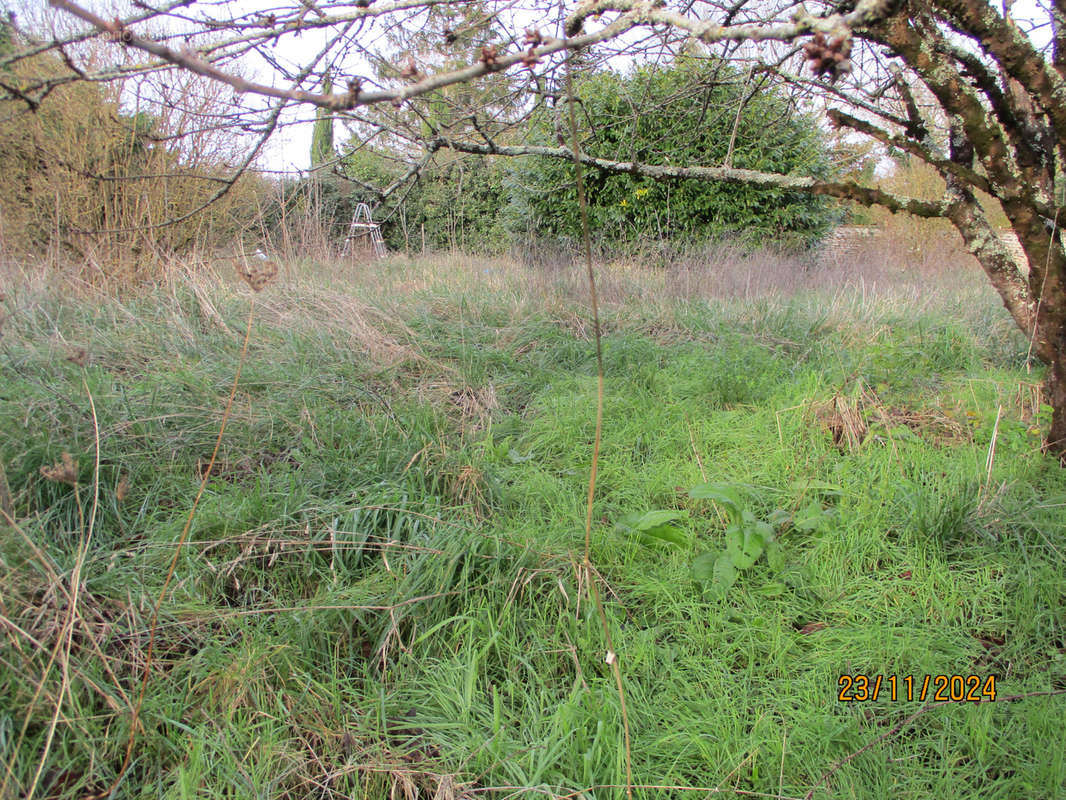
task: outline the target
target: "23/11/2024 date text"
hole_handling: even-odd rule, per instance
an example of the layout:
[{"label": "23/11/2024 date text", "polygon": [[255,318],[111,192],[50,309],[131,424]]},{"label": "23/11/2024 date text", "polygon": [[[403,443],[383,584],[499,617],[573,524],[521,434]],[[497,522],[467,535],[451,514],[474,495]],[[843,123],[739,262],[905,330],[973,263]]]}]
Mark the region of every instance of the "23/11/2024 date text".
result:
[{"label": "23/11/2024 date text", "polygon": [[954,674],[950,675],[901,676],[869,675],[841,675],[838,680],[839,691],[837,699],[841,702],[858,702],[875,701],[881,698],[893,701],[972,702],[996,701],[996,675],[983,676]]}]

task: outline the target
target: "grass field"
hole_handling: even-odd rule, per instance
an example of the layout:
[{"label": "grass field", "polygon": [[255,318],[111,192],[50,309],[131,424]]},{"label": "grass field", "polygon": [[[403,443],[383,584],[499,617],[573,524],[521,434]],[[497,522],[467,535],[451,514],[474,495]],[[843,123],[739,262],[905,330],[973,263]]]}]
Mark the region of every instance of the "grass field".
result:
[{"label": "grass field", "polygon": [[[1054,798],[1066,796],[1066,472],[1040,453],[1040,370],[1027,362],[1027,345],[978,274],[804,273],[784,262],[736,264],[728,275],[612,267],[602,272],[606,409],[590,553],[624,686],[635,797]],[[584,562],[586,492],[595,426],[596,364],[582,280],[566,271],[450,257],[347,269],[293,265],[256,299],[250,344],[218,456],[160,609],[153,657],[130,763],[113,796],[184,798],[624,798],[627,766],[620,701]],[[0,797],[81,798],[112,786],[124,761],[156,604],[214,445],[240,355],[251,291],[227,277],[180,277],[149,294],[120,300],[71,293],[8,273],[0,345],[0,452],[17,526],[0,527]],[[904,677],[929,675],[995,676],[996,702],[931,704],[906,695]],[[771,525],[777,544],[729,581],[707,568],[723,549],[731,511],[747,526]],[[840,702],[840,675],[897,676],[898,698]]]}]

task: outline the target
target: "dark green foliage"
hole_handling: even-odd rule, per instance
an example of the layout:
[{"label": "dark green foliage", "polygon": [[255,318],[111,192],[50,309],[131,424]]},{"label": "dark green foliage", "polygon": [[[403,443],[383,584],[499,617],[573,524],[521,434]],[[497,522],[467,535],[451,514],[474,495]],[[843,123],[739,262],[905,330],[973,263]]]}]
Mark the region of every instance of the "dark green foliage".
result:
[{"label": "dark green foliage", "polygon": [[[315,121],[312,134],[311,153],[311,167],[316,168],[329,163],[335,159],[334,144],[333,117],[330,110],[318,107],[315,113]],[[329,95],[332,91],[332,77],[327,73],[322,82],[322,93]]]},{"label": "dark green foliage", "polygon": [[[748,80],[720,61],[688,59],[666,68],[645,68],[625,77],[611,72],[594,73],[577,82],[584,151],[595,156],[654,164],[717,165],[726,162],[740,101],[744,102],[732,148],[732,166],[771,172],[827,176],[832,168],[815,121],[796,112],[784,96]],[[410,251],[452,249],[498,253],[519,242],[575,239],[580,229],[572,165],[564,159],[463,156],[442,149],[409,186],[393,194],[375,213],[389,248]],[[592,234],[598,245],[609,251],[667,241],[673,246],[726,237],[782,248],[811,245],[839,215],[831,200],[802,193],[694,180],[667,182],[589,170],[585,174]],[[362,147],[344,158],[344,172],[365,187],[385,187],[406,173],[403,153]],[[567,129],[564,105],[540,108],[523,128],[529,143],[554,146]],[[426,135],[449,126],[446,107],[428,102]],[[354,189],[365,202],[378,202],[371,190]]]},{"label": "dark green foliage", "polygon": [[[591,156],[656,165],[717,166],[726,163],[739,102],[748,97],[737,127],[731,159],[733,167],[778,173],[826,176],[832,170],[815,121],[795,111],[782,93],[753,84],[720,60],[686,59],[667,67],[645,67],[625,76],[610,72],[595,73],[576,82],[583,150]],[[585,176],[591,231],[602,245],[629,245],[667,239],[680,243],[727,236],[780,246],[806,245],[823,235],[836,213],[830,200],[795,192],[696,180],[665,182],[639,176],[606,174],[590,169]],[[530,157],[515,165],[508,212],[513,226],[529,233],[552,237],[576,237],[581,227],[571,165],[564,160]],[[569,136],[564,105],[555,110],[545,109],[533,118],[535,144],[554,146],[559,135]]]},{"label": "dark green foliage", "polygon": [[[505,203],[503,181],[507,165],[496,159],[473,156],[458,156],[443,151],[424,169],[413,183],[388,199],[375,213],[375,220],[380,222],[387,246],[391,249],[412,252],[424,249],[431,251],[457,249],[473,252],[498,252],[507,248],[509,235],[503,224],[501,208]],[[345,159],[345,172],[365,185],[382,187],[401,176],[404,170],[396,160],[368,150],[360,150]],[[364,192],[369,203],[376,200]]]},{"label": "dark green foliage", "polygon": [[[411,150],[406,140],[395,140],[358,130],[350,143],[352,152],[344,157],[344,172],[368,187],[383,188],[404,177],[413,178],[383,201],[371,191],[364,191],[365,200],[375,206],[374,216],[390,249],[411,252],[450,250],[490,253],[508,249],[508,239],[501,222],[505,161],[440,150],[411,177],[410,165],[423,154]],[[520,84],[525,80],[515,71],[500,70],[475,82],[459,82],[406,100],[399,121],[388,108],[367,110],[386,130],[399,128],[427,141],[440,134],[467,141],[506,137],[513,121],[520,113]],[[393,64],[378,64],[380,79],[395,80],[399,64],[407,64],[425,73],[445,73],[468,66],[472,56],[485,47],[506,51],[513,31],[505,30],[493,9],[481,0],[472,0],[457,4],[437,4],[427,7],[418,24],[394,32],[391,41],[397,49]]]}]

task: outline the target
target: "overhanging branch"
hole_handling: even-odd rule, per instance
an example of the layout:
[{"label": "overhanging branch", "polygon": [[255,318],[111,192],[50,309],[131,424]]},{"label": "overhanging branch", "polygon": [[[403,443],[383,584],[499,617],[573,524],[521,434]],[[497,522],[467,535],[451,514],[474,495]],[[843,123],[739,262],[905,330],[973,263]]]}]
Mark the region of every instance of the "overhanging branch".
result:
[{"label": "overhanging branch", "polygon": [[567,20],[567,31],[576,31],[588,17],[612,11],[636,15],[641,25],[663,24],[685,31],[707,44],[730,41],[790,41],[810,33],[836,34],[861,28],[890,14],[898,3],[891,0],[860,0],[851,12],[844,14],[833,14],[823,17],[810,14],[800,5],[791,22],[774,24],[752,23],[729,25],[717,24],[709,20],[696,19],[666,8],[655,0],[594,0],[581,5]]},{"label": "overhanging branch", "polygon": [[[451,85],[470,82],[489,73],[501,72],[517,64],[565,50],[582,48],[616,38],[640,23],[640,14],[634,13],[627,14],[596,32],[567,39],[554,39],[528,51],[514,53],[479,62],[457,70],[435,74],[400,89],[362,92],[357,81],[351,83],[346,93],[320,94],[295,88],[285,89],[254,82],[227,72],[190,50],[176,50],[164,44],[136,34],[121,19],[109,21],[69,0],[49,0],[50,4],[92,25],[127,46],[144,51],[168,63],[230,86],[239,93],[255,94],[280,100],[308,104],[337,111],[384,102],[398,103]],[[381,14],[385,10],[393,10],[397,4],[387,9],[366,8],[362,15],[347,15],[354,19]],[[417,6],[425,0],[407,0],[403,6]]]},{"label": "overhanging branch", "polygon": [[937,4],[954,20],[956,29],[979,42],[983,50],[990,54],[1005,71],[1022,85],[1032,98],[1047,114],[1059,137],[1066,137],[1066,80],[1043,57],[1033,44],[1015,25],[995,11],[993,5],[977,0],[949,0]]},{"label": "overhanging branch", "polygon": [[947,173],[952,174],[984,192],[995,195],[995,191],[988,180],[974,171],[931,152],[928,148],[905,136],[890,133],[871,124],[836,109],[829,109],[826,114],[835,125],[847,127],[877,140],[888,146],[903,150],[919,158],[942,174]]},{"label": "overhanging branch", "polygon": [[[686,167],[625,162],[599,158],[581,152],[579,157],[582,164],[606,173],[638,175],[655,179],[698,180],[723,182],[806,192],[856,202],[864,206],[880,206],[892,212],[905,212],[924,218],[945,218],[948,212],[947,203],[927,201],[857,184],[849,181],[826,181],[807,176],[769,173],[730,167]],[[573,151],[564,147],[491,145],[458,141],[439,135],[428,142],[430,150],[445,148],[476,155],[537,156],[574,161]]]}]

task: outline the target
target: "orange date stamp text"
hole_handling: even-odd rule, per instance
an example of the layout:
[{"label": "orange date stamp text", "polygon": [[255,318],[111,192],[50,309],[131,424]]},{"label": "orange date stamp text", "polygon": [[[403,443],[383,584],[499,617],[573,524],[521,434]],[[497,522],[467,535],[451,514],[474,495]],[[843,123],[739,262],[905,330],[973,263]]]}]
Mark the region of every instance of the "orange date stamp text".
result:
[{"label": "orange date stamp text", "polygon": [[865,702],[883,699],[892,701],[945,702],[988,702],[996,700],[996,675],[983,676],[956,674],[945,674],[918,676],[906,675],[846,675],[839,676],[837,700],[841,702]]}]

